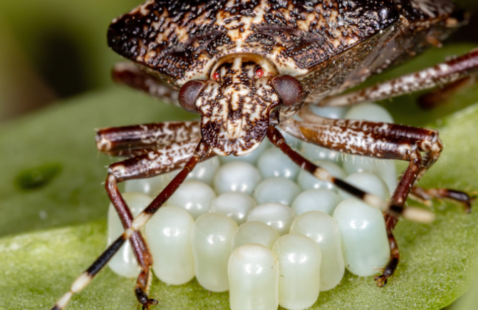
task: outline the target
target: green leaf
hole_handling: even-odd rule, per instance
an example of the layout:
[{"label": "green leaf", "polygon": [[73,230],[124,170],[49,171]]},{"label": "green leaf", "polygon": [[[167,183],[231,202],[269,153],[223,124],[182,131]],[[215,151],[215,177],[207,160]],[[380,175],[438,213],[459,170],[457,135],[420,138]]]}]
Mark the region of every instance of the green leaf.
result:
[{"label": "green leaf", "polygon": [[[115,160],[97,153],[95,148],[93,128],[159,121],[186,119],[195,116],[128,90],[116,88],[70,99],[68,104],[57,105],[39,113],[0,127],[0,172],[0,237],[0,309],[44,309],[52,306],[57,299],[68,290],[71,283],[104,249],[106,242],[105,216],[107,212],[108,200],[101,183],[107,175],[104,167]],[[385,288],[378,288],[371,277],[360,278],[347,273],[338,288],[322,293],[313,309],[410,309],[440,309],[448,305],[467,290],[469,276],[477,259],[478,232],[477,213],[466,215],[459,205],[436,202],[434,208],[438,219],[430,226],[401,220],[395,232],[401,252],[401,261],[396,274]],[[422,185],[432,187],[449,187],[471,191],[478,189],[476,156],[478,149],[476,123],[478,123],[478,106],[465,107],[478,101],[477,87],[453,97],[451,104],[455,108],[441,107],[430,115],[419,110],[408,118],[406,109],[415,109],[413,100],[406,96],[387,104],[400,122],[437,127],[437,116],[440,120],[441,135],[445,148],[441,159],[423,179]],[[121,278],[106,268],[87,288],[73,299],[69,309],[133,309],[137,306],[133,292],[134,280]],[[150,294],[161,302],[157,309],[224,309],[228,307],[228,293],[208,293],[195,282],[178,287],[165,285],[155,280]],[[469,51],[470,46],[457,46],[452,48],[432,51],[398,70],[414,71],[417,63],[438,63],[448,55]]]}]

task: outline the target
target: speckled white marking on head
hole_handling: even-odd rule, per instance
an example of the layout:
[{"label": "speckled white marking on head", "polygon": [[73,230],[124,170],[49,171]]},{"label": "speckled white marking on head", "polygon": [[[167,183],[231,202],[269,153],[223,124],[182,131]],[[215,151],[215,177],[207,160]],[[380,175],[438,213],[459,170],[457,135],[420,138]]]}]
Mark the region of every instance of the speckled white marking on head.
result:
[{"label": "speckled white marking on head", "polygon": [[[233,154],[237,156],[248,154],[262,142],[269,124],[271,111],[280,104],[280,100],[271,84],[271,78],[277,73],[266,60],[256,55],[237,55],[233,58],[230,57],[220,61],[211,73],[212,77],[208,82],[200,97],[196,100],[196,105],[201,116],[201,128],[203,137],[215,153],[222,156]],[[259,67],[262,71],[261,76],[255,73]],[[259,64],[267,64],[260,67]]]}]

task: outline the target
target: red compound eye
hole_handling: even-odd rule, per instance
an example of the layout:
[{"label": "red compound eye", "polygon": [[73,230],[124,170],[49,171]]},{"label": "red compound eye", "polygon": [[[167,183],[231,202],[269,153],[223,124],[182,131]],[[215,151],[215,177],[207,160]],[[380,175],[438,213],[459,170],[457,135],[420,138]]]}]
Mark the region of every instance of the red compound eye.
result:
[{"label": "red compound eye", "polygon": [[257,77],[261,78],[264,74],[264,73],[263,69],[259,68],[260,69],[257,69],[255,73]]},{"label": "red compound eye", "polygon": [[217,72],[216,71],[213,75],[213,79],[216,80],[220,79],[219,78],[219,73]]}]

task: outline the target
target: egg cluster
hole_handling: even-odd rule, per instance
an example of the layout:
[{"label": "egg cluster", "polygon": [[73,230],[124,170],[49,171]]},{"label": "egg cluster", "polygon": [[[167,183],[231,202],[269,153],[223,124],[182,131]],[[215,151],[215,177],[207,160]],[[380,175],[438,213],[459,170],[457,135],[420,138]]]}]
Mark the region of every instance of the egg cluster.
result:
[{"label": "egg cluster", "polygon": [[[185,284],[195,277],[202,287],[213,292],[230,291],[230,309],[277,309],[278,305],[287,309],[305,309],[316,303],[320,291],[331,290],[340,283],[346,268],[355,275],[366,276],[378,274],[389,260],[389,248],[383,216],[379,210],[368,206],[327,182],[318,180],[298,167],[278,149],[265,140],[258,149],[245,156],[213,158],[198,165],[176,192],[148,223],[143,230],[154,259],[153,272],[160,280],[171,285]],[[284,133],[289,144],[310,160],[327,169],[331,174],[384,199],[388,199],[398,184],[394,161],[380,160],[342,154],[299,141]],[[134,217],[140,213],[178,172],[149,179],[126,181],[124,197]],[[393,122],[388,112],[376,104],[362,104],[348,110],[335,108],[317,108],[313,111],[322,116],[336,118],[367,119],[373,121]],[[136,277],[140,271],[129,242],[110,260],[109,267],[120,276]],[[117,214],[110,204],[108,219],[108,244],[120,235],[123,229]]]}]

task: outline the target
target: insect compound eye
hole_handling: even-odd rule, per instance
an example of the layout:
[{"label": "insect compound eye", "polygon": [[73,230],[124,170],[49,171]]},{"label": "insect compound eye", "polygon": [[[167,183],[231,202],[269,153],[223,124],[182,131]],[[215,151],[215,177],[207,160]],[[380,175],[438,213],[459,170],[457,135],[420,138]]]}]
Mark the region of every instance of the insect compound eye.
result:
[{"label": "insect compound eye", "polygon": [[262,68],[258,68],[260,69],[257,69],[255,73],[258,78],[261,78],[264,74],[264,70]]},{"label": "insect compound eye", "polygon": [[188,82],[181,87],[178,98],[180,104],[182,108],[189,112],[198,112],[195,104],[197,99],[202,91],[206,85],[206,83],[202,81],[194,80]]},{"label": "insect compound eye", "polygon": [[279,95],[284,105],[288,106],[292,106],[301,103],[303,99],[304,95],[303,89],[299,81],[293,77],[285,75],[283,76],[279,76],[272,79],[273,86]]}]

